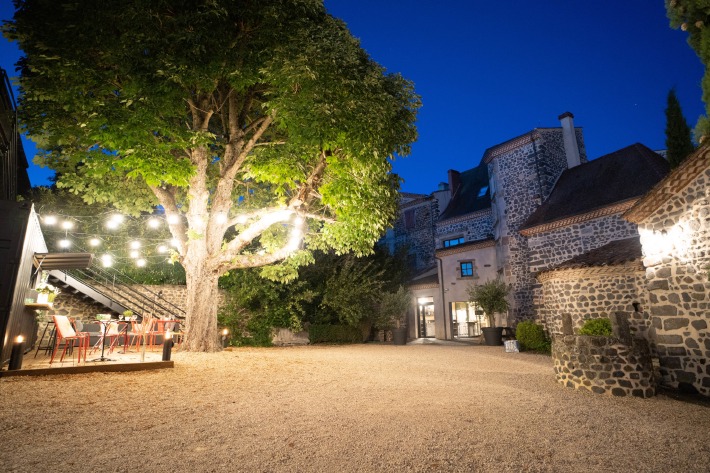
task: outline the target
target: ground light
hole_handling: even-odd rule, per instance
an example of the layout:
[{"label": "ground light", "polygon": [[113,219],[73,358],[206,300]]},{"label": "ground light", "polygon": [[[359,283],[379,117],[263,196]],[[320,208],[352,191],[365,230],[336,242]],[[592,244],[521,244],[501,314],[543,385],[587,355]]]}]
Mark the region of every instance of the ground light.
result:
[{"label": "ground light", "polygon": [[171,353],[173,344],[172,336],[172,332],[168,330],[165,333],[164,338],[162,358],[162,361],[170,361],[171,357]]},{"label": "ground light", "polygon": [[15,339],[14,343],[12,348],[10,361],[8,369],[11,370],[17,370],[21,369],[23,357],[24,345],[24,338],[22,335],[18,335]]}]

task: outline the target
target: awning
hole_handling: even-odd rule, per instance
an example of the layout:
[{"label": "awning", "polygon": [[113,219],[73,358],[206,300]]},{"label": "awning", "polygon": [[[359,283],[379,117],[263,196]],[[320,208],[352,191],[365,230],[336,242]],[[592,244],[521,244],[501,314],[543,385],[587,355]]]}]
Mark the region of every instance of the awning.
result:
[{"label": "awning", "polygon": [[85,269],[90,266],[94,255],[90,253],[35,253],[33,257],[34,266],[39,270],[54,270],[77,269]]}]

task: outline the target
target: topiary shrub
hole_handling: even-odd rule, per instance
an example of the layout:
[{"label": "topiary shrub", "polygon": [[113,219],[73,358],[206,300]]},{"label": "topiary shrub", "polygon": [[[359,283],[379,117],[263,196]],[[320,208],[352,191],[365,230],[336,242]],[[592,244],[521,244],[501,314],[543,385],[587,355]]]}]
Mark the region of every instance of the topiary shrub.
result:
[{"label": "topiary shrub", "polygon": [[347,325],[320,325],[314,324],[309,326],[309,341],[311,344],[320,343],[362,343],[362,334],[360,328]]},{"label": "topiary shrub", "polygon": [[606,318],[597,318],[591,319],[585,321],[583,325],[580,329],[578,333],[579,335],[600,336],[612,336],[612,327],[610,319]]},{"label": "topiary shrub", "polygon": [[520,345],[521,350],[526,351],[533,351],[550,354],[551,350],[551,344],[544,331],[543,326],[534,323],[530,321],[524,321],[517,324],[516,331],[516,338]]}]

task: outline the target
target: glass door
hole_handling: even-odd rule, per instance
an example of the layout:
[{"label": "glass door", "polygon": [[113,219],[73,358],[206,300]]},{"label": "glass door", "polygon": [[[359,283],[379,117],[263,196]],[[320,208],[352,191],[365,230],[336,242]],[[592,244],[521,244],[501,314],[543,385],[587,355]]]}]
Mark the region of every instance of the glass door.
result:
[{"label": "glass door", "polygon": [[435,336],[435,325],[434,308],[433,297],[428,297],[426,298],[419,298],[418,301],[417,308],[419,328],[419,338],[431,338]]}]

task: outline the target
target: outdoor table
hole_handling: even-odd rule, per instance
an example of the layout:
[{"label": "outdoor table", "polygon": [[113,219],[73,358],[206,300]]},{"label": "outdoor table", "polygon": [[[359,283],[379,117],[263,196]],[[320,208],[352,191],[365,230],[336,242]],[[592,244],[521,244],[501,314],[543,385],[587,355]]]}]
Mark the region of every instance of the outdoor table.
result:
[{"label": "outdoor table", "polygon": [[102,344],[101,357],[88,361],[93,362],[116,361],[115,359],[111,359],[104,356],[105,348],[105,336],[107,332],[109,324],[117,321],[110,319],[106,320],[98,320],[96,321],[103,325],[104,329],[103,328]]}]

